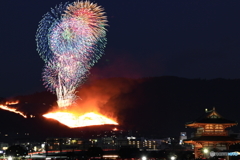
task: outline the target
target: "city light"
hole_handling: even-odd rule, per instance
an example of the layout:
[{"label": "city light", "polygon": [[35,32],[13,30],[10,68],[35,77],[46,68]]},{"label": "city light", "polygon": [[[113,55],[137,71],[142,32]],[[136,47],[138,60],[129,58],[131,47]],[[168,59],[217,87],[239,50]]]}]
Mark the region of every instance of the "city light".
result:
[{"label": "city light", "polygon": [[205,147],[203,151],[205,154],[209,152],[210,151],[206,148]]},{"label": "city light", "polygon": [[171,156],[170,158],[171,160],[175,160],[177,158],[175,156]]},{"label": "city light", "polygon": [[142,156],[141,160],[147,160],[147,157],[146,156]]}]

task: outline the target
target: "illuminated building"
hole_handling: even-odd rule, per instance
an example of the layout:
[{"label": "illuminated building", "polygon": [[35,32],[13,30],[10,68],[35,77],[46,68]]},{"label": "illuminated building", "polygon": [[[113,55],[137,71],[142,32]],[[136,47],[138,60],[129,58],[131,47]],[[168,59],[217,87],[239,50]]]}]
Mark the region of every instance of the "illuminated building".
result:
[{"label": "illuminated building", "polygon": [[82,139],[78,138],[49,138],[47,139],[46,140],[46,149],[47,151],[58,150],[64,149],[65,150],[82,149],[83,149],[87,148],[91,146],[91,141],[87,143],[86,144],[86,140],[84,143]]},{"label": "illuminated building", "polygon": [[183,144],[183,140],[187,139],[187,137],[186,132],[182,132],[180,133],[179,144],[182,145]]},{"label": "illuminated building", "polygon": [[187,123],[186,125],[187,127],[196,128],[197,130],[192,138],[191,138],[184,140],[184,143],[192,144],[194,146],[194,150],[195,158],[209,157],[209,154],[205,154],[207,153],[206,151],[210,152],[211,151],[219,151],[228,150],[230,145],[240,142],[240,140],[236,139],[235,138],[230,136],[227,131],[226,128],[231,127],[237,125],[237,122],[226,119],[216,112],[215,108],[212,109],[214,110],[208,111],[206,109],[206,114],[202,117],[192,122]]}]

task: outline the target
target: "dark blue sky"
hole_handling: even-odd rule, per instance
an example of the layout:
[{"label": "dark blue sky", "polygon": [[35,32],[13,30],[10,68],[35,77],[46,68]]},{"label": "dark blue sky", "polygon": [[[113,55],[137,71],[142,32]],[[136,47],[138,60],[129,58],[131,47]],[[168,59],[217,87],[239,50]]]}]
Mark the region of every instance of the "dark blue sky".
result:
[{"label": "dark blue sky", "polygon": [[[95,2],[104,7],[108,17],[109,23],[107,38],[108,42],[105,54],[99,62],[93,68],[91,76],[102,77],[147,77],[168,75],[189,78],[198,78],[207,79],[222,78],[233,79],[240,78],[240,57],[239,53],[240,49],[240,21],[239,17],[240,13],[240,0],[211,0],[207,1],[197,0],[95,0]],[[45,1],[39,0],[24,0],[20,1],[5,1],[1,2],[0,48],[0,71],[1,75],[0,86],[0,97],[6,97],[15,95],[32,93],[44,90],[41,79],[41,73],[44,64],[36,51],[35,33],[39,22],[44,14],[57,4],[66,1],[54,0]]]}]

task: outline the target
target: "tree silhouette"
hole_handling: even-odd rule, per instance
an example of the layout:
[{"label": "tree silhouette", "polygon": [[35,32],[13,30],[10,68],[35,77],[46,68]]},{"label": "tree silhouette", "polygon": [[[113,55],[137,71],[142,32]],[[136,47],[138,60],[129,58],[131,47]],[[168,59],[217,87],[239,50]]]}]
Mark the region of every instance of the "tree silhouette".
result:
[{"label": "tree silhouette", "polygon": [[102,148],[98,147],[90,147],[87,152],[87,156],[90,157],[102,157],[103,153],[103,152]]},{"label": "tree silhouette", "polygon": [[28,155],[28,153],[27,148],[26,150],[23,146],[17,145],[12,145],[14,146],[10,146],[6,151],[6,156],[17,157],[26,157],[24,156]]}]

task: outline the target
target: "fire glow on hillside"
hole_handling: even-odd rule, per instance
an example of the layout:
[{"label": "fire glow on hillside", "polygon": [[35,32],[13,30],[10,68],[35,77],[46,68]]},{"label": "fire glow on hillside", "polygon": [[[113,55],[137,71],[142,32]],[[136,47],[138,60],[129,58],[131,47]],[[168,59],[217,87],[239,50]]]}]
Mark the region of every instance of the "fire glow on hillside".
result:
[{"label": "fire glow on hillside", "polygon": [[[87,126],[102,125],[108,124],[113,125],[118,125],[118,123],[112,119],[105,116],[99,113],[95,112],[89,112],[82,114],[80,114],[65,110],[59,110],[61,111],[52,112],[42,115],[46,118],[49,118],[54,119],[67,126],[70,128],[83,127]],[[7,102],[4,104],[0,104],[0,109],[9,111],[20,115],[25,118],[27,118],[27,114],[26,116],[23,112],[17,110],[17,108],[8,107],[11,105],[15,105],[19,103],[20,102],[16,101],[14,102]],[[31,117],[32,119],[32,114]]]},{"label": "fire glow on hillside", "polygon": [[51,118],[56,120],[65,125],[71,128],[81,127],[97,125],[103,125],[107,124],[118,125],[118,123],[113,120],[102,115],[98,113],[90,112],[80,115],[69,112],[65,112],[57,111],[58,112],[54,112],[48,113],[44,115],[43,116],[47,118]]},{"label": "fire glow on hillside", "polygon": [[7,102],[3,105],[4,104],[0,104],[0,109],[6,110],[12,112],[13,112],[22,116],[25,118],[27,118],[27,116],[22,112],[16,110],[18,109],[9,107],[9,105],[14,105],[20,103],[17,101],[14,102]]},{"label": "fire glow on hillside", "polygon": [[82,127],[100,125],[118,125],[116,114],[116,110],[115,106],[113,102],[109,103],[111,98],[117,96],[121,91],[117,86],[122,88],[126,87],[121,84],[111,86],[109,83],[104,83],[97,81],[92,81],[92,83],[84,86],[77,92],[82,98],[77,99],[76,103],[72,104],[72,105],[65,108],[59,108],[58,106],[54,106],[50,111],[43,115],[43,117],[56,120],[61,123],[71,128],[75,128]]}]

